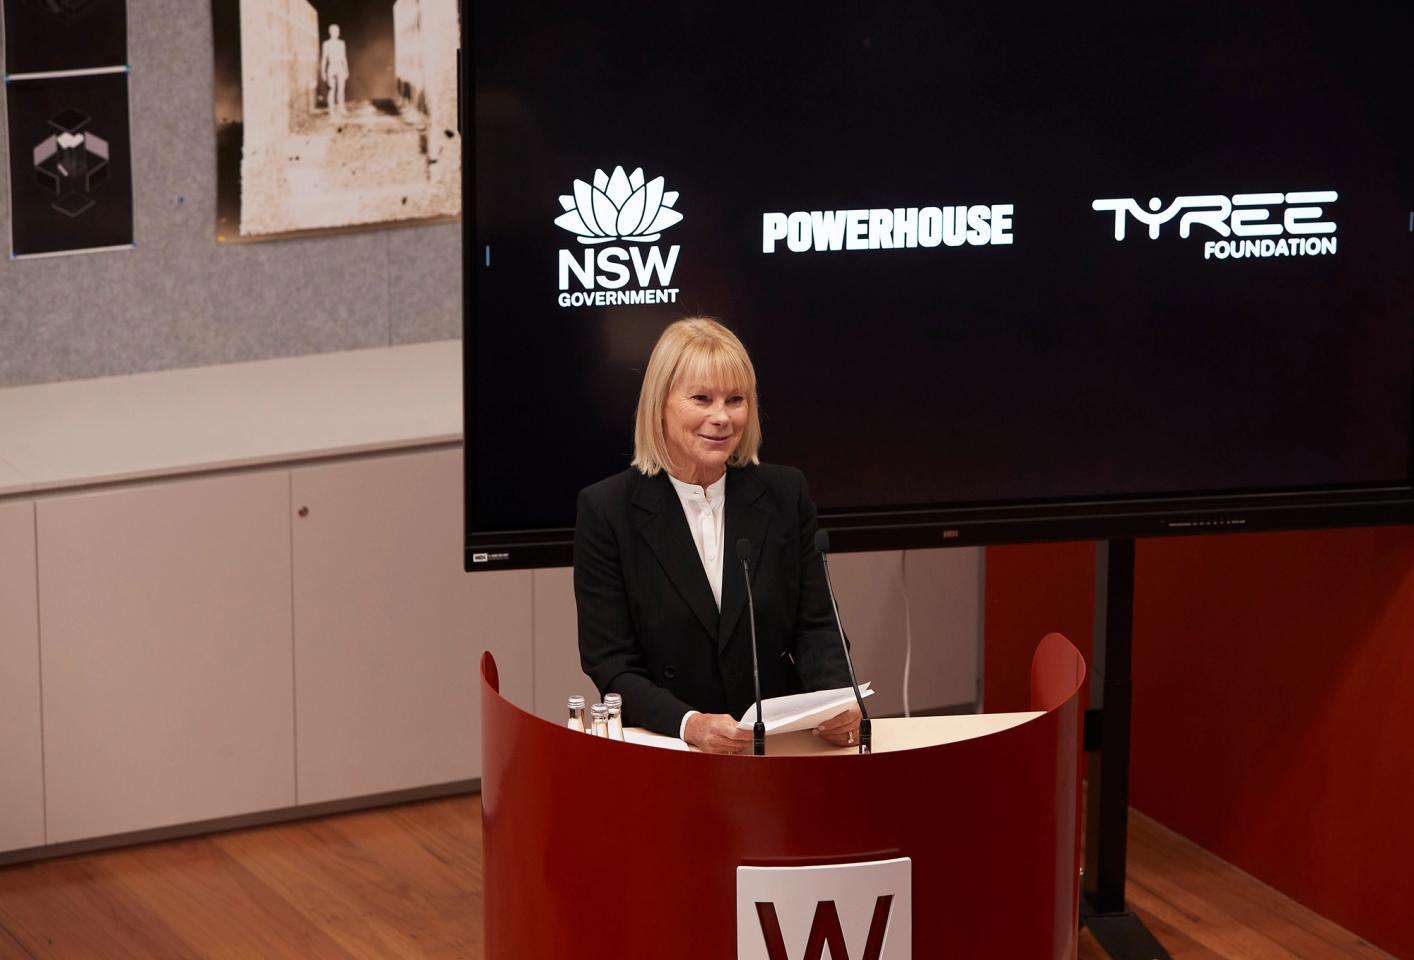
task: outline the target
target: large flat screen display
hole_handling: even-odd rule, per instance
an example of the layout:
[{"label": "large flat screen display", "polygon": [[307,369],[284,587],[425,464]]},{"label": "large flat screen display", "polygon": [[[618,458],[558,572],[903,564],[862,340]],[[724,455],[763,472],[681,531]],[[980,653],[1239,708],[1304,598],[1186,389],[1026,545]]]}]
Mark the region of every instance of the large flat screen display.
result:
[{"label": "large flat screen display", "polygon": [[758,370],[765,459],[801,467],[837,544],[859,548],[1379,522],[1405,517],[1410,500],[1414,342],[1414,75],[1408,7],[1206,3],[1005,5],[909,3],[583,3],[498,0],[470,5],[465,270],[467,568],[567,563],[577,490],[629,465],[634,409],[645,361],[662,327],[680,316],[711,314],[739,333]]}]

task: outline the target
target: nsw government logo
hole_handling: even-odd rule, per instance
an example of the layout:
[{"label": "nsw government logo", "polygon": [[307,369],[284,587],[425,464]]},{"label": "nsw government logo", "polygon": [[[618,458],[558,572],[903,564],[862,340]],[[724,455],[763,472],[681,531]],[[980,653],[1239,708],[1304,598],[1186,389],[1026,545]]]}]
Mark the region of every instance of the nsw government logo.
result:
[{"label": "nsw government logo", "polygon": [[559,306],[568,307],[676,303],[678,289],[670,286],[681,246],[669,246],[665,255],[659,242],[663,231],[684,219],[675,208],[679,193],[666,190],[663,176],[647,180],[641,167],[629,174],[619,165],[611,175],[596,169],[592,183],[575,179],[572,193],[558,197],[564,212],[553,222],[577,237],[580,248],[558,250]]}]

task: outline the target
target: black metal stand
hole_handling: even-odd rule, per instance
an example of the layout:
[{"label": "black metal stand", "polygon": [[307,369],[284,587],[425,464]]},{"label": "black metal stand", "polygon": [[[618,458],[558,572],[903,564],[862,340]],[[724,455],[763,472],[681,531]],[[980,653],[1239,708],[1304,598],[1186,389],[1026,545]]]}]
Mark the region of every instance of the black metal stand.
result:
[{"label": "black metal stand", "polygon": [[1132,538],[1097,543],[1094,645],[1091,667],[1091,705],[1085,716],[1084,744],[1088,757],[1086,804],[1084,879],[1080,907],[1081,922],[1113,960],[1171,960],[1170,956],[1135,914],[1128,910],[1125,902],[1131,707],[1131,654],[1135,547]]}]

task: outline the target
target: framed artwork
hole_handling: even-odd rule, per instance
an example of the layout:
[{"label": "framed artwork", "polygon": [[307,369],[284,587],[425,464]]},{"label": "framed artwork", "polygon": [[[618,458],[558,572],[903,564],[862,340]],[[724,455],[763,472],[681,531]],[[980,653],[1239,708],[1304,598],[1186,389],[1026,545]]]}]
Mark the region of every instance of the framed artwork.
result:
[{"label": "framed artwork", "polygon": [[131,247],[133,243],[133,204],[131,146],[128,107],[128,75],[125,68],[115,72],[54,76],[6,83],[11,199],[11,250],[15,259]]},{"label": "framed artwork", "polygon": [[457,0],[213,0],[215,100],[218,152],[218,242],[237,242],[456,219],[460,214],[461,139],[457,124],[457,52],[460,32]]},{"label": "framed artwork", "polygon": [[11,81],[32,75],[127,66],[127,19],[126,0],[4,0],[5,71]]}]

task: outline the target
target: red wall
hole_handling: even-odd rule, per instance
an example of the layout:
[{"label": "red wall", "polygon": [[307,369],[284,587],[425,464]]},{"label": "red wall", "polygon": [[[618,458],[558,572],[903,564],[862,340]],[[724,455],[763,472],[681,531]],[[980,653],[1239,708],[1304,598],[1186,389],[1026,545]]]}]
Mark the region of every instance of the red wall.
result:
[{"label": "red wall", "polygon": [[1028,711],[1031,656],[1043,635],[1053,631],[1063,633],[1089,661],[1093,628],[1094,544],[1088,542],[988,548],[986,552],[984,616],[984,709],[989,712]]},{"label": "red wall", "polygon": [[[1414,528],[1385,528],[1141,541],[1137,549],[1134,654],[1134,748],[1131,783],[1134,806],[1246,871],[1397,956],[1414,956]],[[1093,544],[990,548],[987,563],[987,709],[1013,709],[1025,676],[1020,660],[1048,629],[1088,634],[1093,614]]]}]

